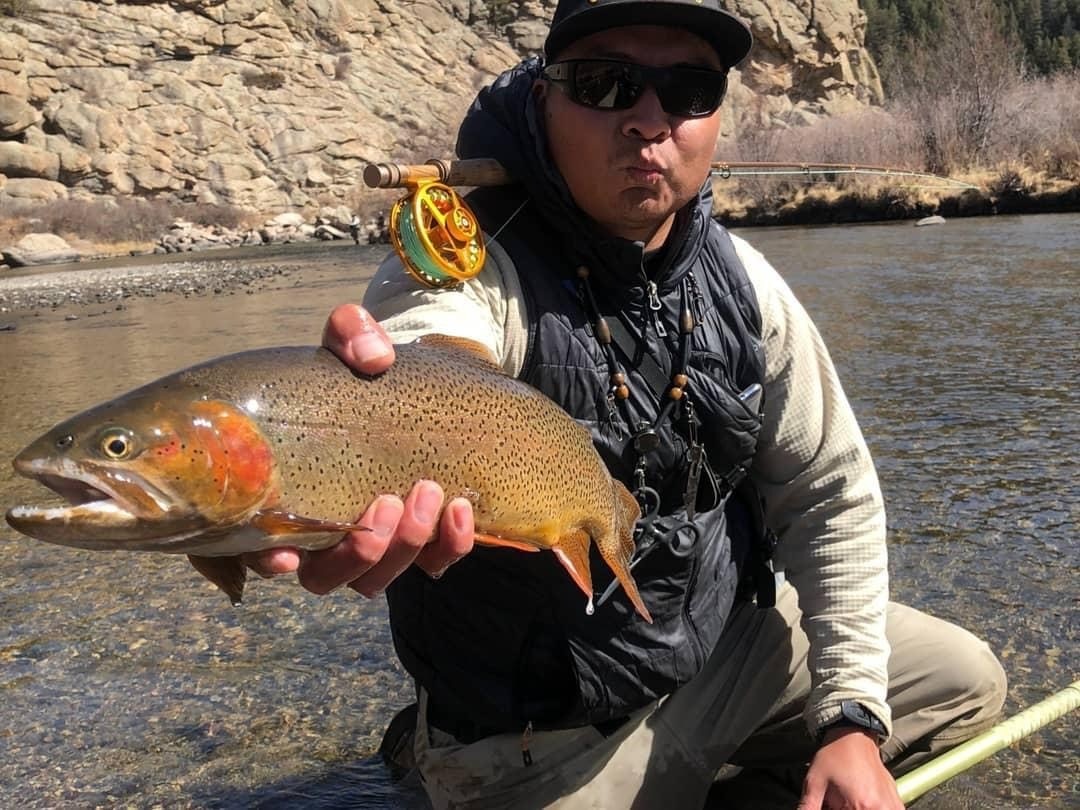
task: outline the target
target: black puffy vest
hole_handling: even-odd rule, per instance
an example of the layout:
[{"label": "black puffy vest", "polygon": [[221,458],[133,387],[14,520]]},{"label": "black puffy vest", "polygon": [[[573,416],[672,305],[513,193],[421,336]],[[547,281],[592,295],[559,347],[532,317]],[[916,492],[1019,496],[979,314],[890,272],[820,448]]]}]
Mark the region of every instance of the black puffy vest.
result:
[{"label": "black puffy vest", "polygon": [[[412,567],[388,588],[391,626],[399,660],[442,710],[489,732],[519,730],[531,721],[535,727],[567,727],[621,718],[692,679],[720,636],[743,576],[744,560],[759,540],[760,528],[745,503],[720,484],[701,487],[694,522],[699,536],[689,557],[678,558],[661,548],[645,557],[632,572],[654,621],[651,626],[634,613],[622,590],[587,616],[581,594],[554,556],[479,546],[436,581]],[[758,410],[748,411],[736,395],[764,379],[760,316],[754,292],[726,231],[708,217],[705,205],[686,211],[676,224],[679,247],[658,272],[655,297],[646,288],[640,245],[622,241],[601,272],[592,271],[594,292],[607,321],[620,318],[634,341],[619,357],[629,380],[630,396],[613,414],[609,407],[609,367],[582,302],[575,273],[555,241],[537,230],[527,217],[516,219],[498,237],[514,261],[529,311],[529,349],[521,378],[555,400],[588,430],[613,475],[633,490],[636,455],[630,448],[631,427],[655,420],[661,399],[634,365],[644,351],[668,374],[677,361],[678,319],[691,272],[701,294],[695,305],[700,322],[691,335],[688,389],[701,425],[699,433],[717,478],[751,463],[759,424]],[[665,524],[683,521],[688,425],[682,409],[659,425],[660,448],[648,457],[648,485],[660,493]],[[499,227],[523,196],[512,188],[479,190],[469,198],[489,234]],[[590,561],[596,594],[603,592],[613,577],[593,547]],[[488,261],[510,261],[499,244],[492,244]],[[669,336],[657,336],[656,317]]]}]

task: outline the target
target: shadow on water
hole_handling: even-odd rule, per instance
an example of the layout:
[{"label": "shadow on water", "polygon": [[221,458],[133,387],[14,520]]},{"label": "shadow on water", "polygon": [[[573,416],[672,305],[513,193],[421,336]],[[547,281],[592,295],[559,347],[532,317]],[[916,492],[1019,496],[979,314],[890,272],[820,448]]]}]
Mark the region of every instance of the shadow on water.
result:
[{"label": "shadow on water", "polygon": [[[939,228],[913,228],[908,224],[750,230],[742,233],[780,269],[826,338],[875,459],[888,504],[893,598],[971,628],[998,652],[1011,679],[1007,712],[1013,714],[1077,678],[1080,613],[1077,596],[1080,429],[1075,381],[1080,337],[1080,215],[957,220]],[[0,783],[8,805],[22,807],[411,807],[417,795],[394,781],[374,753],[387,720],[414,696],[393,652],[383,606],[349,592],[314,598],[291,580],[255,581],[243,608],[234,610],[182,560],[159,555],[99,554],[32,543],[0,525]],[[358,299],[384,249],[316,249],[275,255],[264,248],[231,260],[294,265],[295,270],[254,289],[203,297],[166,296],[3,315],[17,330],[0,334],[0,461],[62,417],[181,366],[249,347],[318,342],[325,315],[335,303]],[[1062,808],[1078,795],[1075,714],[996,756],[919,802],[929,810]],[[0,462],[0,506],[36,501],[41,493]]]},{"label": "shadow on water", "polygon": [[381,810],[385,808],[396,808],[400,810],[429,810],[431,806],[421,786],[412,777],[399,782],[393,781],[387,767],[378,755],[354,762],[339,764],[323,773],[285,780],[248,791],[229,789],[222,792],[193,796],[200,807],[228,810],[241,807],[262,810],[293,810],[299,806],[309,810]]}]

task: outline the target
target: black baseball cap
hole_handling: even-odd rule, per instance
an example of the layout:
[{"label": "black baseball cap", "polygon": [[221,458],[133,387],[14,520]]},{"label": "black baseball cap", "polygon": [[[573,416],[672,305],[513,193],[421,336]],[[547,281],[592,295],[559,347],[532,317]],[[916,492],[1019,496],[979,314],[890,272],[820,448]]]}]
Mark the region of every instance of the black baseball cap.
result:
[{"label": "black baseball cap", "polygon": [[656,25],[686,28],[711,43],[726,67],[734,67],[748,54],[753,42],[750,30],[746,23],[722,8],[719,0],[558,0],[544,49],[549,61],[553,59],[569,44],[585,36],[611,28],[633,25]]}]

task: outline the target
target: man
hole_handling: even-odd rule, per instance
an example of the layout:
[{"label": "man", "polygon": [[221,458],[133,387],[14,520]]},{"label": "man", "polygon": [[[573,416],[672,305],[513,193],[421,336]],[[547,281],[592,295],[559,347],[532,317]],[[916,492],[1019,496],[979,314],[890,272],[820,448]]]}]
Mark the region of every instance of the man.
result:
[{"label": "man", "polygon": [[[485,270],[457,289],[426,290],[389,258],[369,288],[365,309],[341,306],[329,317],[324,342],[353,368],[377,374],[394,362],[388,331],[399,343],[429,332],[448,333],[483,344],[506,370],[547,393],[589,429],[611,472],[632,490],[645,508],[634,575],[654,622],[646,624],[617,592],[588,615],[552,557],[472,546],[473,526],[469,501],[445,498],[437,482],[419,482],[405,498],[382,496],[361,517],[372,532],[349,535],[339,546],[304,558],[287,549],[252,557],[253,568],[269,575],[298,569],[302,584],[320,594],[345,584],[370,598],[387,589],[396,649],[419,689],[412,753],[435,807],[702,807],[710,793],[723,806],[756,806],[765,780],[789,767],[806,773],[785,806],[898,809],[900,802],[886,762],[903,769],[990,726],[1004,700],[1004,674],[985,644],[958,628],[888,601],[884,511],[873,465],[821,338],[787,286],[757,252],[712,221],[709,177],[727,71],[745,57],[752,43],[747,27],[712,0],[562,0],[556,10],[542,60],[526,60],[480,93],[459,132],[459,156],[498,158],[517,183],[469,196],[491,240]],[[745,770],[718,788],[713,780],[731,764]],[[788,582],[768,570],[772,532],[778,540],[773,566]]]}]

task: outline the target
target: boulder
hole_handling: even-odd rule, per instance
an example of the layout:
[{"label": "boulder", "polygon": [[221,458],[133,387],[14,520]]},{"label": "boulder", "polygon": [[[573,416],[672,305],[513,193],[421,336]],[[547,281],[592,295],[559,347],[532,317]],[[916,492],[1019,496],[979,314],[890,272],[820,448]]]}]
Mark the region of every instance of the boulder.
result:
[{"label": "boulder", "polygon": [[21,99],[9,94],[0,94],[0,139],[8,139],[16,137],[25,130],[39,122],[41,116],[36,109]]},{"label": "boulder", "polygon": [[0,172],[12,178],[17,177],[37,178],[54,181],[58,180],[60,161],[58,155],[30,145],[13,141],[0,141]]},{"label": "boulder", "polygon": [[58,182],[34,178],[9,178],[0,189],[0,199],[4,198],[32,202],[47,202],[59,199],[69,199],[69,191],[66,186]]},{"label": "boulder", "polygon": [[60,237],[50,233],[33,233],[23,237],[13,246],[3,249],[2,254],[5,262],[14,267],[64,263],[78,261],[80,257],[79,253]]},{"label": "boulder", "polygon": [[285,212],[274,217],[266,222],[267,227],[286,228],[298,228],[304,225],[305,221],[301,214],[293,212]]}]

